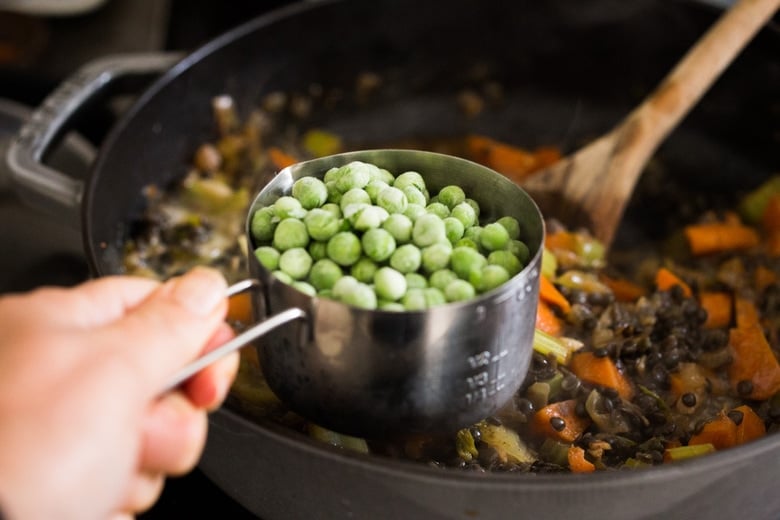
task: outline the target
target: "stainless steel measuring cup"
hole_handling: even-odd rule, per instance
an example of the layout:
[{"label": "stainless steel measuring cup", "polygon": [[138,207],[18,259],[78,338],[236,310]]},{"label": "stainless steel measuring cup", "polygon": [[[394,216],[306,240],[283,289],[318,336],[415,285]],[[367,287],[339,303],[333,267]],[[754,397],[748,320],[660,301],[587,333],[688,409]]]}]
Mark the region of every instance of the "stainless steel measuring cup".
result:
[{"label": "stainless steel measuring cup", "polygon": [[249,253],[252,279],[233,286],[233,291],[254,289],[253,304],[256,320],[263,320],[232,341],[180,373],[170,385],[176,385],[227,351],[255,340],[263,373],[276,395],[294,411],[316,423],[340,432],[370,437],[397,432],[447,432],[472,424],[494,413],[514,395],[524,379],[531,359],[544,231],[543,219],[535,203],[520,187],[494,171],[467,160],[436,153],[411,150],[368,150],[335,155],[296,164],[281,171],[256,197],[249,210],[246,233],[253,247],[249,225],[253,212],[290,193],[294,181],[305,176],[322,177],[328,169],[356,161],[370,162],[397,175],[412,170],[422,174],[431,193],[451,183],[458,185],[481,205],[481,220],[493,220],[508,214],[521,223],[521,237],[532,253],[528,265],[505,284],[470,301],[442,305],[423,311],[388,311],[359,309],[331,299],[309,296],[276,279]]}]

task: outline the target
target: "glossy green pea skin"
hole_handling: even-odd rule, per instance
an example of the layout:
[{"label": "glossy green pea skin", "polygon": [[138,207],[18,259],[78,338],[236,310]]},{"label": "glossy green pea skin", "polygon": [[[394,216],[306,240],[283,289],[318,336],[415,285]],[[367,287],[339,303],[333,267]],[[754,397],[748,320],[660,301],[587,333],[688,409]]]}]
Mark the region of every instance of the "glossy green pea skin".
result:
[{"label": "glossy green pea skin", "polygon": [[313,260],[316,261],[327,257],[327,243],[319,241],[313,241],[309,243],[308,249],[309,253]]},{"label": "glossy green pea skin", "polygon": [[332,289],[335,283],[344,276],[342,269],[338,264],[327,258],[323,258],[315,262],[312,266],[309,275],[309,282],[319,291]]},{"label": "glossy green pea skin", "polygon": [[407,311],[416,311],[425,310],[427,307],[427,301],[425,295],[425,289],[417,288],[407,289],[407,291],[401,299],[402,304]]},{"label": "glossy green pea skin", "polygon": [[366,190],[359,188],[354,188],[342,194],[342,196],[339,205],[343,213],[346,213],[345,210],[348,205],[359,203],[369,205],[371,204],[371,197]]},{"label": "glossy green pea skin", "polygon": [[258,261],[269,271],[276,271],[279,267],[279,262],[280,252],[275,248],[268,246],[261,246],[255,249],[254,254]]},{"label": "glossy green pea skin", "polygon": [[356,262],[360,257],[362,253],[361,243],[359,238],[353,232],[343,231],[333,236],[327,243],[327,253],[328,257],[340,265],[346,267],[350,266]]},{"label": "glossy green pea skin", "polygon": [[444,219],[450,216],[450,210],[447,206],[442,203],[438,202],[430,202],[426,207],[426,212],[431,213],[437,215],[440,219]]},{"label": "glossy green pea skin", "polygon": [[293,284],[294,280],[290,275],[280,270],[276,270],[272,272],[272,276],[273,276],[281,282],[288,284]]},{"label": "glossy green pea skin", "polygon": [[426,185],[424,179],[421,174],[415,171],[407,171],[396,176],[393,186],[402,190],[409,186],[413,187],[422,192],[426,189]]},{"label": "glossy green pea skin", "polygon": [[307,230],[311,238],[318,241],[327,241],[340,230],[341,223],[339,218],[334,216],[332,212],[318,208],[312,208],[306,215],[303,220]]},{"label": "glossy green pea skin", "polygon": [[331,289],[331,293],[334,299],[342,300],[343,295],[353,290],[353,288],[360,283],[357,279],[350,275],[346,275],[338,279],[333,285]]},{"label": "glossy green pea skin", "polygon": [[317,290],[310,284],[304,281],[300,281],[296,280],[289,284],[296,289],[308,295],[313,297],[317,295]]},{"label": "glossy green pea skin", "polygon": [[398,244],[402,244],[411,241],[413,225],[413,223],[411,219],[405,215],[396,213],[397,214],[390,214],[387,220],[382,224],[382,228],[390,233]]},{"label": "glossy green pea skin", "polygon": [[287,249],[280,255],[279,262],[279,269],[290,276],[293,280],[302,280],[307,277],[312,266],[313,262],[307,251],[301,247]]},{"label": "glossy green pea skin", "polygon": [[303,248],[307,246],[310,240],[308,232],[305,225],[301,220],[289,218],[280,222],[276,227],[273,238],[273,246],[281,252],[294,248]]},{"label": "glossy green pea skin", "polygon": [[446,297],[442,291],[437,288],[433,287],[428,287],[423,289],[423,293],[425,300],[426,307],[428,308],[440,305],[447,303]]},{"label": "glossy green pea skin", "polygon": [[421,264],[421,253],[418,247],[412,244],[405,244],[396,248],[389,260],[390,266],[404,274],[418,271]]},{"label": "glossy green pea skin", "polygon": [[365,188],[365,190],[368,194],[373,204],[378,204],[378,197],[380,192],[386,188],[390,187],[384,180],[375,179],[370,181],[368,185]]},{"label": "glossy green pea skin", "polygon": [[480,235],[480,245],[489,251],[501,250],[506,248],[510,241],[509,234],[506,228],[502,225],[496,222],[494,222],[484,226],[482,233]]},{"label": "glossy green pea skin", "polygon": [[507,250],[511,252],[523,265],[527,265],[530,260],[530,251],[528,247],[524,242],[517,240],[512,240],[507,246]]},{"label": "glossy green pea skin", "polygon": [[407,292],[407,284],[406,277],[401,273],[396,270],[389,267],[381,267],[376,272],[374,278],[374,288],[379,298],[388,301],[397,301]]},{"label": "glossy green pea skin", "polygon": [[477,292],[486,292],[495,288],[509,280],[509,275],[505,268],[498,265],[486,265],[481,269],[475,269],[470,272],[469,281]]},{"label": "glossy green pea skin", "polygon": [[339,219],[343,217],[343,214],[339,205],[335,203],[331,202],[327,202],[321,206],[321,210],[327,211],[334,215],[334,217],[339,218]]},{"label": "glossy green pea skin", "polygon": [[396,249],[396,240],[390,232],[382,228],[374,228],[366,231],[361,238],[361,243],[364,254],[371,259],[377,262],[382,262],[388,259]]},{"label": "glossy green pea skin", "polygon": [[466,197],[465,193],[461,187],[454,185],[448,185],[441,189],[438,194],[438,201],[445,205],[450,209],[465,201]]},{"label": "glossy green pea skin", "polygon": [[274,232],[279,221],[279,219],[275,216],[273,208],[269,206],[261,208],[254,212],[250,225],[250,232],[255,239],[260,242],[267,242],[273,239]]},{"label": "glossy green pea skin", "polygon": [[292,196],[300,202],[303,207],[308,210],[322,206],[326,202],[328,195],[328,190],[324,182],[317,178],[308,176],[300,178],[294,182],[291,190]]},{"label": "glossy green pea skin", "polygon": [[343,194],[350,190],[358,188],[362,189],[371,181],[371,169],[375,167],[366,163],[358,161],[354,161],[340,168],[341,172],[337,174],[336,183],[337,187]]},{"label": "glossy green pea skin", "polygon": [[480,206],[475,200],[470,198],[465,198],[465,202],[471,206],[474,211],[477,222],[479,219],[481,214],[481,210]]}]

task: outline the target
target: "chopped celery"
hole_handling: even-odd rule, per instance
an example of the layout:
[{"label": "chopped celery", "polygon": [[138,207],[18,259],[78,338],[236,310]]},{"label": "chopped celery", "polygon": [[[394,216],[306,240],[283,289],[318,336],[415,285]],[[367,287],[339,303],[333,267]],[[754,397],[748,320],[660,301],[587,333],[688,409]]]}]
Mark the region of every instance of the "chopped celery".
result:
[{"label": "chopped celery", "polygon": [[502,425],[495,425],[482,421],[477,426],[480,432],[482,441],[493,448],[503,462],[518,463],[530,463],[535,461],[536,457],[530,449],[520,438],[517,432],[509,429]]},{"label": "chopped celery", "polygon": [[539,457],[546,461],[563,467],[568,466],[568,452],[571,444],[564,443],[548,437],[543,442],[539,449]]},{"label": "chopped celery", "polygon": [[364,439],[338,433],[309,422],[308,427],[309,435],[315,439],[332,445],[341,448],[361,453],[369,453],[368,445]]},{"label": "chopped celery", "polygon": [[672,461],[676,461],[688,459],[715,452],[716,451],[712,443],[706,443],[705,444],[682,446],[671,448],[666,448],[664,456],[665,460]]},{"label": "chopped celery", "polygon": [[464,428],[457,432],[455,441],[456,445],[456,450],[460,458],[467,462],[478,456],[478,453],[473,436],[468,428]]},{"label": "chopped celery", "polygon": [[572,351],[569,347],[568,347],[559,339],[536,328],[534,336],[533,347],[535,351],[545,356],[553,355],[558,363],[563,365],[567,364]]},{"label": "chopped celery", "polygon": [[564,287],[575,289],[591,294],[609,294],[612,292],[610,288],[600,281],[595,274],[572,269],[555,278],[555,283]]},{"label": "chopped celery", "polygon": [[554,279],[556,275],[557,269],[557,259],[553,253],[548,249],[544,246],[542,257],[542,265],[541,269],[542,275],[550,279]]},{"label": "chopped celery", "polygon": [[757,188],[743,197],[739,204],[739,212],[743,219],[748,223],[755,224],[759,222],[770,199],[775,195],[780,194],[780,175],[775,175],[766,181]]},{"label": "chopped celery", "polygon": [[639,469],[649,467],[653,465],[634,458],[628,458],[622,466],[631,469]]}]

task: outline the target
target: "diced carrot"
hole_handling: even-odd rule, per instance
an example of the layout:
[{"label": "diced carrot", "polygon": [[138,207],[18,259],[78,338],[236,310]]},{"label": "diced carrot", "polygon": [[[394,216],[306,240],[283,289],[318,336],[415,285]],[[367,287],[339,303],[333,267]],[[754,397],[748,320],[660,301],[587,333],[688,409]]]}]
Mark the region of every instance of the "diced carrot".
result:
[{"label": "diced carrot", "polygon": [[736,326],[739,328],[754,326],[760,325],[760,317],[758,309],[753,301],[742,297],[737,297],[734,302],[736,318]]},{"label": "diced carrot", "polygon": [[252,310],[251,295],[247,293],[242,293],[232,296],[228,301],[228,308],[227,319],[231,321],[237,321],[248,324],[252,323]]},{"label": "diced carrot", "polygon": [[760,241],[759,233],[753,228],[748,226],[724,223],[707,223],[686,226],[683,231],[691,251],[695,255],[703,255],[722,252],[746,249],[758,245]]},{"label": "diced carrot", "polygon": [[521,181],[530,173],[539,167],[539,162],[533,153],[485,136],[477,135],[468,135],[465,141],[466,151],[471,159],[487,166],[516,181]]},{"label": "diced carrot", "polygon": [[579,352],[574,354],[568,365],[569,369],[582,380],[594,384],[614,389],[623,399],[630,400],[634,394],[634,389],[629,381],[619,370],[611,358],[607,356],[603,357],[598,357],[592,352]]},{"label": "diced carrot", "polygon": [[670,391],[673,396],[678,399],[683,395],[687,393],[692,393],[699,396],[708,385],[707,378],[704,372],[704,368],[697,363],[689,362],[679,363],[677,371],[669,373]]},{"label": "diced carrot", "polygon": [[[547,405],[539,410],[533,415],[531,423],[531,428],[533,432],[539,435],[570,443],[575,441],[589,426],[591,422],[589,418],[577,416],[576,410],[576,400],[572,399],[558,402]],[[561,419],[561,422],[554,419]]]},{"label": "diced carrot", "polygon": [[540,279],[540,291],[539,296],[541,300],[551,305],[559,308],[564,314],[568,314],[571,309],[571,305],[553,283],[545,276],[541,274]]},{"label": "diced carrot", "polygon": [[[733,390],[737,393],[740,389],[751,399],[761,400],[769,398],[780,390],[780,365],[769,344],[760,325],[759,324],[739,326],[730,330],[729,342],[733,352],[733,358],[727,369],[728,376]],[[748,381],[750,385],[750,393],[745,392],[745,388],[739,385],[744,381]]]},{"label": "diced carrot", "polygon": [[766,435],[766,427],[764,422],[749,405],[742,405],[735,408],[736,411],[742,412],[742,421],[737,425],[736,436],[736,444],[742,444],[760,438]]},{"label": "diced carrot", "polygon": [[688,445],[712,444],[716,450],[726,449],[735,446],[737,442],[737,427],[733,420],[726,415],[725,413],[721,412],[713,419],[704,424],[701,431],[690,438]]},{"label": "diced carrot", "polygon": [[272,146],[268,148],[268,153],[271,160],[276,168],[281,169],[285,168],[298,162],[299,160],[277,147]]},{"label": "diced carrot", "polygon": [[760,292],[764,291],[768,286],[778,281],[778,277],[774,271],[764,266],[760,265],[754,270],[754,280],[755,288]]},{"label": "diced carrot", "polygon": [[578,248],[576,233],[569,232],[564,230],[560,230],[555,232],[549,233],[545,236],[545,247],[551,250],[561,249],[574,251]]},{"label": "diced carrot", "polygon": [[595,471],[595,465],[585,458],[585,450],[581,447],[572,445],[568,448],[567,457],[570,470],[575,473],[589,473]]},{"label": "diced carrot", "polygon": [[780,230],[772,230],[767,232],[764,241],[765,250],[767,254],[771,257],[780,257]]},{"label": "diced carrot", "polygon": [[780,231],[780,194],[775,193],[770,197],[764,210],[761,216],[761,223],[763,228],[767,231]]},{"label": "diced carrot", "polygon": [[548,303],[541,300],[538,303],[535,327],[553,336],[561,336],[563,325],[560,318],[555,313]]},{"label": "diced carrot", "polygon": [[707,319],[704,325],[707,328],[717,328],[726,327],[730,325],[732,317],[732,297],[730,293],[721,291],[703,291],[698,294],[698,299],[701,306],[707,313]]},{"label": "diced carrot", "polygon": [[538,169],[539,168],[543,168],[551,165],[559,161],[562,156],[560,149],[553,147],[539,147],[534,150],[533,153],[536,159]]},{"label": "diced carrot", "polygon": [[683,293],[686,297],[690,297],[692,295],[692,291],[689,285],[667,268],[661,266],[656,273],[655,280],[656,287],[660,290],[665,291],[671,290],[675,286],[680,286],[683,291]]},{"label": "diced carrot", "polygon": [[623,302],[633,302],[645,294],[645,289],[641,286],[631,281],[624,278],[613,278],[602,273],[598,276],[600,281],[610,288],[616,300]]}]

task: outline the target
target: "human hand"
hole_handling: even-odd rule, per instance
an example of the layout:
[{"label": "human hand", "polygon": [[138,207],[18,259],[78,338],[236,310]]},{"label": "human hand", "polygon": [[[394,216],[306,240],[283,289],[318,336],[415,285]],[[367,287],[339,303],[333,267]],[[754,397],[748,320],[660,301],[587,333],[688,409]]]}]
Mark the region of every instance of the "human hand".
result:
[{"label": "human hand", "polygon": [[203,352],[225,342],[233,333],[224,322],[227,309],[225,280],[216,271],[198,267],[186,275],[161,283],[141,278],[105,277],[70,289],[48,288],[0,298],[0,505],[8,519],[126,518],[151,506],[161,493],[165,476],[186,473],[196,464],[206,439],[206,411],[221,404],[237,371],[238,359],[236,353],[208,367],[174,391],[160,397],[159,393],[173,373]]}]

